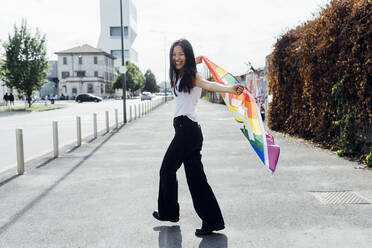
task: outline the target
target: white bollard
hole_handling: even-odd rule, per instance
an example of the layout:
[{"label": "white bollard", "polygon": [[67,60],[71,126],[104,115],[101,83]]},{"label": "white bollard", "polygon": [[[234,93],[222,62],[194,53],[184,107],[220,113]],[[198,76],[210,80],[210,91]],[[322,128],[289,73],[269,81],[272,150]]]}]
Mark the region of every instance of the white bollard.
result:
[{"label": "white bollard", "polygon": [[130,122],[132,122],[132,104],[130,107]]},{"label": "white bollard", "polygon": [[141,117],[141,104],[138,104],[138,113],[139,111],[138,116],[140,119]]},{"label": "white bollard", "polygon": [[18,174],[24,174],[24,155],[23,138],[23,130],[21,129],[16,129],[16,141],[17,159],[17,170]]},{"label": "white bollard", "polygon": [[76,118],[77,137],[77,146],[81,146],[82,142],[81,127],[81,119],[78,115]]},{"label": "white bollard", "polygon": [[115,109],[115,126],[117,130],[118,127],[118,109]]},{"label": "white bollard", "polygon": [[106,121],[106,131],[108,134],[109,130],[109,112],[107,111],[105,111]]},{"label": "white bollard", "polygon": [[58,123],[57,121],[53,121],[53,146],[54,154],[54,158],[57,158],[59,155],[59,147],[58,130]]},{"label": "white bollard", "polygon": [[95,113],[93,113],[93,131],[94,135],[93,133],[95,139],[96,139],[98,135],[97,134],[97,114]]},{"label": "white bollard", "polygon": [[134,120],[138,119],[137,118],[137,107],[138,106],[134,105]]}]

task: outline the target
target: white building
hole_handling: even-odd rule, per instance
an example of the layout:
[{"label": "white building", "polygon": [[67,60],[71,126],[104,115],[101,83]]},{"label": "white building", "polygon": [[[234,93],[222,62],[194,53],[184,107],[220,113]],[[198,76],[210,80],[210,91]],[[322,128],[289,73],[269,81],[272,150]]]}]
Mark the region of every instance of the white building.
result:
[{"label": "white building", "polygon": [[[120,0],[100,0],[100,5],[101,31],[97,47],[117,58],[115,61],[115,67],[121,66],[121,35],[120,6]],[[132,45],[137,35],[137,12],[136,8],[131,0],[123,0],[123,25],[124,47],[124,51],[125,61],[130,61],[137,65],[138,64],[137,53],[132,47]]]},{"label": "white building", "polygon": [[85,45],[54,53],[58,55],[58,71],[59,91],[59,95],[63,95],[70,98],[82,93],[91,93],[98,96],[107,97],[112,94],[111,85],[114,78],[114,57],[107,53],[101,50],[85,44]]},{"label": "white building", "polygon": [[[13,94],[14,92],[14,91],[6,86],[5,85],[5,84],[1,79],[0,77],[0,106],[1,106],[5,104],[5,101],[3,99],[4,96],[7,92],[8,94],[12,92]],[[0,65],[3,61],[2,58],[1,60],[0,58]]]}]

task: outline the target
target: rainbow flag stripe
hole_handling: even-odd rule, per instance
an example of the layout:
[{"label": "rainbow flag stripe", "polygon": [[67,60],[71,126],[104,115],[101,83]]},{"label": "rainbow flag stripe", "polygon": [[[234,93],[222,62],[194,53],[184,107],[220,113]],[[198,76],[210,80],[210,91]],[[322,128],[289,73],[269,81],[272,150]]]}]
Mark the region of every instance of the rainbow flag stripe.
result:
[{"label": "rainbow flag stripe", "polygon": [[[239,96],[226,93],[221,93],[226,105],[236,121],[239,123],[241,131],[248,140],[252,147],[266,167],[273,173],[275,172],[280,152],[280,147],[274,144],[274,140],[273,136],[265,132],[263,123],[257,104],[246,86],[243,93]],[[202,58],[216,82],[224,85],[231,86],[240,83],[233,75],[215,64],[205,57]]]}]

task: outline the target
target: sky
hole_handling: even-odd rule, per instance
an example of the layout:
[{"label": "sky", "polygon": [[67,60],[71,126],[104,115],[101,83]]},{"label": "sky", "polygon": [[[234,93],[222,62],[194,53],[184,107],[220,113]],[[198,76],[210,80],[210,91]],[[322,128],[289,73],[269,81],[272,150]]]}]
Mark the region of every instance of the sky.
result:
[{"label": "sky", "polygon": [[[313,19],[315,14],[330,1],[327,0],[165,0],[133,0],[137,10],[137,37],[132,47],[138,52],[138,64],[143,74],[148,68],[154,73],[158,81],[164,81],[169,68],[168,53],[172,42],[180,38],[187,38],[193,46],[195,55],[204,55],[223,68],[235,75],[242,74],[247,70],[246,62],[251,62],[255,68],[265,66],[265,57],[271,53],[277,39],[287,31],[308,20]],[[13,31],[14,24],[20,25],[22,18],[26,19],[29,26],[34,33],[37,28],[42,34],[46,34],[48,58],[52,60],[57,60],[55,52],[86,44],[97,47],[100,30],[100,19],[99,0],[1,0],[0,19],[0,41],[7,41],[9,33]]]}]

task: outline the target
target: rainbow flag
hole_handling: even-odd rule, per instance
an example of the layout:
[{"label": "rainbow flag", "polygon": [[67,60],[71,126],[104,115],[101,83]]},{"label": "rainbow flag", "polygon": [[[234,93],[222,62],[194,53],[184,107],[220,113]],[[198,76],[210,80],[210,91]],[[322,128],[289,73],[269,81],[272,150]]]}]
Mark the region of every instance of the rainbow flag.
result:
[{"label": "rainbow flag", "polygon": [[[245,137],[246,137],[257,154],[265,166],[274,174],[280,153],[280,147],[274,144],[274,140],[273,136],[265,132],[263,122],[257,104],[246,86],[244,88],[244,92],[239,96],[227,93],[221,93],[225,103],[228,108],[233,115],[234,119],[240,124],[240,128]],[[231,74],[215,64],[205,57],[202,58],[216,82],[224,85],[231,86],[235,84],[239,84],[239,81]]]}]

